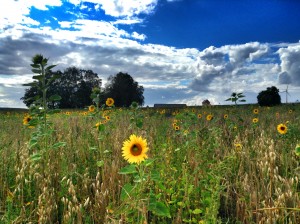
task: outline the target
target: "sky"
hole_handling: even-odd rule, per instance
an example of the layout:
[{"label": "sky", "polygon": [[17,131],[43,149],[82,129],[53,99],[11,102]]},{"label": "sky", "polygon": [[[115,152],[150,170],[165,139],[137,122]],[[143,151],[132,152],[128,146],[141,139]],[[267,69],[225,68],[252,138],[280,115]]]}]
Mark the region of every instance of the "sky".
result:
[{"label": "sky", "polygon": [[88,69],[98,74],[105,88],[108,77],[124,71],[129,74],[144,88],[145,106],[152,106],[156,103],[183,103],[191,106],[200,105],[207,99],[214,105],[226,104],[232,92],[244,92],[246,103],[257,103],[257,94],[271,86],[276,86],[280,91],[282,102],[297,102],[300,98],[300,1],[296,0],[85,0],[2,0],[0,10],[0,107],[26,107],[20,99],[24,95],[25,87],[21,85],[32,81],[31,60],[35,54],[40,54],[49,59],[48,64],[58,64],[53,70],[63,70],[72,66],[82,69]]}]

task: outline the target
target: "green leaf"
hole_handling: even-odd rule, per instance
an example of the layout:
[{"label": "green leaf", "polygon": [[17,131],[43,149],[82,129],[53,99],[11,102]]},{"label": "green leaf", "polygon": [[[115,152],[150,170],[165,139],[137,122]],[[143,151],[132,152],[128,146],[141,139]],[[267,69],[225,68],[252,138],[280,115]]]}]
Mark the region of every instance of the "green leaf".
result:
[{"label": "green leaf", "polygon": [[40,65],[38,64],[31,64],[30,63],[31,67],[36,68],[40,68]]},{"label": "green leaf", "polygon": [[97,161],[96,163],[98,167],[102,167],[104,165],[104,161],[102,159],[101,161]]},{"label": "green leaf", "polygon": [[50,110],[49,109],[48,114],[50,114],[60,113],[62,111],[59,109],[52,109],[54,110]]},{"label": "green leaf", "polygon": [[33,76],[32,78],[40,81],[43,79],[43,75],[35,75],[37,76]]},{"label": "green leaf", "polygon": [[139,128],[142,128],[143,124],[143,120],[142,119],[138,119],[136,122],[136,126]]},{"label": "green leaf", "polygon": [[30,156],[30,161],[33,162],[39,161],[41,158],[41,154],[39,153],[35,153]]},{"label": "green leaf", "polygon": [[56,149],[66,146],[66,142],[58,142],[52,145],[53,150],[54,149]]},{"label": "green leaf", "polygon": [[61,96],[60,96],[56,94],[51,96],[50,96],[49,100],[52,101],[58,101],[62,99]]},{"label": "green leaf", "polygon": [[39,69],[33,69],[31,70],[33,73],[37,73],[40,74],[42,71]]},{"label": "green leaf", "polygon": [[129,196],[130,198],[130,193],[131,195],[134,188],[134,186],[130,185],[132,184],[126,183],[122,188],[120,198],[122,201],[128,198]]},{"label": "green leaf", "polygon": [[30,83],[22,84],[22,86],[38,86],[38,82],[32,82]]},{"label": "green leaf", "polygon": [[48,71],[55,67],[56,66],[58,65],[52,65],[47,67],[46,68],[47,72]]},{"label": "green leaf", "polygon": [[118,173],[121,174],[133,174],[137,173],[136,166],[133,164],[131,164],[127,166],[122,168]]},{"label": "green leaf", "polygon": [[158,171],[154,170],[152,170],[151,175],[151,180],[156,181],[160,181],[160,173]]},{"label": "green leaf", "polygon": [[31,148],[35,146],[38,142],[39,141],[35,138],[31,138],[33,139],[30,139],[29,144],[29,148]]},{"label": "green leaf", "polygon": [[154,213],[155,215],[165,217],[171,218],[170,211],[170,210],[164,203],[156,201],[153,201],[149,203],[149,205],[148,209]]},{"label": "green leaf", "polygon": [[201,214],[203,211],[200,209],[196,209],[191,212],[196,215],[198,214]]},{"label": "green leaf", "polygon": [[297,145],[295,149],[295,154],[298,156],[300,156],[300,145]]}]

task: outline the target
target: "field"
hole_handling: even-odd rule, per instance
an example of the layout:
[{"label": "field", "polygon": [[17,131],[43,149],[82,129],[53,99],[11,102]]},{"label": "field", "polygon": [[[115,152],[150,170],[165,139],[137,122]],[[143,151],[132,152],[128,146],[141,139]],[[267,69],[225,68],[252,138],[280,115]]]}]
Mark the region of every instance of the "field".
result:
[{"label": "field", "polygon": [[[300,223],[300,182],[299,156],[300,150],[300,105],[289,104],[275,107],[260,107],[256,105],[205,107],[190,107],[183,109],[168,109],[140,108],[122,109],[107,107],[92,111],[64,111],[39,117],[35,121],[23,120],[25,113],[17,111],[0,111],[0,223],[134,223],[279,223]],[[139,136],[140,147],[144,148],[146,143],[148,148],[146,160],[139,163],[130,163],[123,157],[122,148],[132,134]]]}]

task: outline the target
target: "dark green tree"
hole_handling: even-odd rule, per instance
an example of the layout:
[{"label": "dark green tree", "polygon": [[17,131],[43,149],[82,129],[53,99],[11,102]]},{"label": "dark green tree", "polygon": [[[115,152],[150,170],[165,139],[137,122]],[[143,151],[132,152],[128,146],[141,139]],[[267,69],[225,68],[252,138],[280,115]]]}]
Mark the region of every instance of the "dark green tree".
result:
[{"label": "dark green tree", "polygon": [[108,82],[105,88],[105,99],[111,97],[109,98],[113,98],[115,102],[115,106],[120,107],[129,107],[132,103],[133,102],[137,102],[141,107],[144,103],[144,98],[143,94],[144,90],[143,86],[139,86],[138,84],[129,74],[120,72],[115,75],[108,78]]},{"label": "dark green tree", "polygon": [[270,87],[269,87],[265,90],[260,92],[257,97],[258,103],[261,106],[271,106],[280,105],[281,103],[281,98],[279,94],[279,89],[278,89],[274,86]]},{"label": "dark green tree", "polygon": [[[58,76],[58,78],[54,80],[48,88],[47,92],[49,95],[57,94],[62,97],[60,101],[54,103],[50,102],[49,108],[82,108],[89,105],[93,104],[91,97],[92,89],[96,87],[100,88],[102,82],[96,73],[90,70],[85,70],[79,69],[75,67],[69,67],[63,72],[59,71],[55,72],[50,71],[46,78],[51,78],[53,75]],[[25,90],[25,95],[20,99],[28,106],[33,102],[32,97],[39,94],[38,89],[34,87]]]}]

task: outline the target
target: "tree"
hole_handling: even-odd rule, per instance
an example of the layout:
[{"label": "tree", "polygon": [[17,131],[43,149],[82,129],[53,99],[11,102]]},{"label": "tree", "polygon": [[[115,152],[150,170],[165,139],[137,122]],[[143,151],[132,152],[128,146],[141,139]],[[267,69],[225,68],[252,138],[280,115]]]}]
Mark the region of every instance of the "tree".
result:
[{"label": "tree", "polygon": [[[54,103],[50,102],[48,106],[51,108],[82,108],[89,105],[93,104],[91,97],[92,89],[96,87],[100,88],[102,82],[96,73],[90,70],[85,70],[79,69],[75,67],[69,67],[63,72],[59,71],[55,72],[49,71],[45,78],[49,79],[54,76],[59,76],[49,86],[47,92],[49,96],[55,94],[61,95],[61,100]],[[28,106],[33,102],[32,97],[39,94],[38,88],[32,87],[25,90],[25,95],[20,99]]]},{"label": "tree", "polygon": [[281,98],[279,94],[279,89],[278,89],[274,86],[270,87],[269,87],[265,90],[260,92],[257,97],[258,103],[261,106],[269,106],[280,105],[281,103]]},{"label": "tree", "polygon": [[144,105],[144,98],[143,94],[144,90],[143,86],[139,86],[138,84],[129,74],[120,72],[114,76],[110,76],[108,79],[108,85],[107,83],[104,93],[105,91],[105,98],[113,98],[115,101],[115,106],[120,107],[128,107],[133,103],[131,102],[136,102],[140,105]]}]

